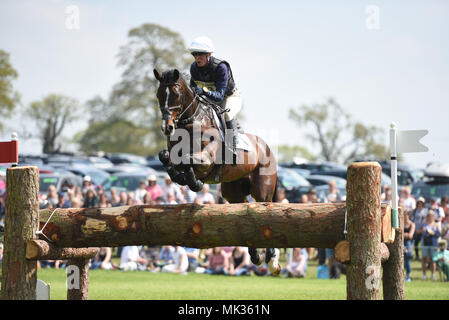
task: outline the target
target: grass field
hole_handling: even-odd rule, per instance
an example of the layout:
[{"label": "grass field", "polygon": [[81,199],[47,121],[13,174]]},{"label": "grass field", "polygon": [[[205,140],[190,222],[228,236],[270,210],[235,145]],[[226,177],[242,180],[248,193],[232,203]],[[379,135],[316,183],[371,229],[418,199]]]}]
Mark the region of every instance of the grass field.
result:
[{"label": "grass field", "polygon": [[[94,300],[98,299],[105,300],[111,299],[118,300],[134,299],[139,300],[145,299],[196,300],[204,299],[219,300],[223,299],[236,300],[248,299],[255,300],[264,300],[268,299],[281,300],[323,300],[346,299],[346,280],[344,275],[338,280],[317,279],[317,261],[310,261],[306,278],[298,279],[279,277],[264,277],[250,276],[234,277],[215,275],[196,274],[190,273],[186,275],[154,273],[148,272],[130,272],[95,270],[90,270],[89,300]],[[449,283],[429,280],[421,281],[420,261],[412,261],[412,275],[413,281],[405,283],[406,298],[420,300],[449,300]],[[66,277],[64,269],[40,269],[37,277],[51,285],[51,299],[66,299]]]}]

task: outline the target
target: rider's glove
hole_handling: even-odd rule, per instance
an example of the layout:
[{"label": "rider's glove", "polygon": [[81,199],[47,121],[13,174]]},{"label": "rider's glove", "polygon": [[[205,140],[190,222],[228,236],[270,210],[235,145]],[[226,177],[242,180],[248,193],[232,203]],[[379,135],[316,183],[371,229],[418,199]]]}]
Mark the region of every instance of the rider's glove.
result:
[{"label": "rider's glove", "polygon": [[203,95],[204,93],[203,89],[199,87],[195,87],[195,90],[198,95]]}]

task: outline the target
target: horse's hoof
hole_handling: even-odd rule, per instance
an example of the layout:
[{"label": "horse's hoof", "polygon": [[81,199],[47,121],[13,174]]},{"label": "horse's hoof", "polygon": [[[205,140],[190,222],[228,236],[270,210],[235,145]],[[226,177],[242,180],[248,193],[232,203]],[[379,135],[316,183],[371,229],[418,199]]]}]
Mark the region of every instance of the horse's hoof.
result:
[{"label": "horse's hoof", "polygon": [[197,192],[201,191],[203,189],[203,185],[204,185],[202,181],[198,180],[197,179],[196,183],[195,183],[191,185],[189,185],[189,187],[192,191]]},{"label": "horse's hoof", "polygon": [[278,276],[280,273],[282,269],[281,265],[279,264],[278,263],[277,259],[273,258],[271,258],[268,264],[268,267],[270,271],[271,275],[276,276]]},{"label": "horse's hoof", "polygon": [[159,159],[163,165],[168,165],[169,163],[169,153],[167,149],[163,149],[165,150],[160,151],[158,155]]}]

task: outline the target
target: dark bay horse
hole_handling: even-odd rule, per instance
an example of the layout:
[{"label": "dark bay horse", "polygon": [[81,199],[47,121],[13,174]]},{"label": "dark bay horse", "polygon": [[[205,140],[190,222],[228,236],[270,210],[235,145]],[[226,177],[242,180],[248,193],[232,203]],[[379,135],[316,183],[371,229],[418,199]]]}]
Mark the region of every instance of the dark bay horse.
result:
[{"label": "dark bay horse", "polygon": [[[274,155],[266,143],[260,138],[251,134],[246,134],[248,146],[247,150],[238,149],[237,164],[233,165],[229,164],[227,156],[224,151],[224,143],[219,131],[218,117],[214,117],[213,112],[214,106],[196,94],[184,80],[177,69],[160,73],[154,68],[154,75],[160,84],[156,94],[163,117],[162,131],[167,137],[167,148],[159,153],[159,158],[173,181],[183,185],[187,185],[195,192],[202,190],[203,183],[221,183],[221,192],[223,197],[231,203],[241,203],[246,202],[246,196],[251,195],[257,202],[271,202],[273,197],[277,178],[276,161]],[[279,274],[280,268],[273,248],[267,248],[265,258],[273,275]],[[262,261],[256,248],[249,248],[252,263],[259,265]],[[217,109],[218,113],[223,112]]]}]

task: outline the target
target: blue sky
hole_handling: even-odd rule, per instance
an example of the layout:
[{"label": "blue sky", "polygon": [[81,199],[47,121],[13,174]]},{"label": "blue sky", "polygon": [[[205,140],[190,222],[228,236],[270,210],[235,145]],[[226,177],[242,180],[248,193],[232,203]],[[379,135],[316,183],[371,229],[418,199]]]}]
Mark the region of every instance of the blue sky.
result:
[{"label": "blue sky", "polygon": [[[105,97],[120,77],[115,58],[120,46],[125,44],[128,30],[144,23],[158,23],[180,33],[187,43],[198,35],[206,35],[213,39],[218,57],[225,58],[231,63],[236,81],[244,99],[245,129],[258,133],[271,142],[303,145],[317,152],[305,139],[306,128],[299,128],[288,118],[288,110],[299,105],[324,102],[327,97],[333,97],[353,116],[354,120],[388,129],[390,122],[395,121],[401,130],[430,129],[430,134],[421,141],[431,149],[428,153],[406,155],[407,162],[420,167],[431,161],[449,162],[449,43],[449,1],[443,1],[225,1],[192,2],[182,1],[79,1],[47,0],[19,1],[1,0],[0,5],[0,48],[11,53],[11,60],[21,76],[15,83],[25,105],[50,93],[67,94],[83,102],[98,94]],[[80,9],[80,30],[68,30],[65,25],[67,17],[66,8],[74,4]],[[366,11],[368,6],[378,7],[378,29],[366,27],[373,15]],[[21,152],[39,153],[40,145],[32,140],[21,143]],[[82,121],[68,128],[67,136],[85,127]],[[0,140],[8,140],[8,133],[2,133]],[[20,120],[17,116],[11,126],[17,125]]]}]

